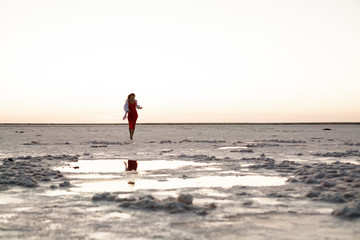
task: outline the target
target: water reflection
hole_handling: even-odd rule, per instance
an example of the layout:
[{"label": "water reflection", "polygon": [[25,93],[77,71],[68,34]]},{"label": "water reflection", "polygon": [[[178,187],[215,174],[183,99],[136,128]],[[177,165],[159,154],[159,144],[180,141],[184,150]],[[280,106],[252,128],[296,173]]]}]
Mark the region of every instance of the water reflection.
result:
[{"label": "water reflection", "polygon": [[190,161],[170,160],[172,161],[164,160],[153,160],[145,161],[147,160],[139,161],[134,160],[114,159],[105,159],[101,160],[80,160],[77,162],[71,162],[66,166],[54,168],[64,173],[93,173],[110,174],[119,173],[124,171],[124,160],[125,162],[125,170],[131,165],[132,169],[136,166],[136,171],[141,173],[147,171],[151,171],[165,169],[174,169],[187,166],[201,166],[208,165],[205,163],[201,163]]},{"label": "water reflection", "polygon": [[[176,161],[156,160],[152,161],[120,160],[80,160],[79,162],[71,163],[66,167],[59,170],[72,177],[71,183],[75,186],[71,191],[80,193],[81,192],[127,191],[131,192],[141,189],[168,190],[173,190],[187,188],[212,188],[217,187],[226,188],[230,188],[234,186],[248,186],[255,187],[274,186],[285,185],[287,178],[280,177],[253,175],[240,176],[231,171],[222,173],[227,173],[226,176],[216,175],[211,174],[210,177],[208,171],[200,171],[208,168],[208,164],[189,161]],[[192,166],[196,165],[205,166],[193,172],[193,168],[185,169],[179,169],[179,175],[166,174],[160,175],[152,175],[151,171],[162,169],[167,173],[167,169],[174,169],[186,166]],[[129,171],[140,174],[124,174],[124,171]]]},{"label": "water reflection", "polygon": [[129,179],[113,179],[97,181],[83,181],[76,184],[78,186],[75,190],[81,192],[116,191],[133,191],[141,189],[146,189],[165,190],[187,188],[210,188],[215,187],[230,188],[234,186],[250,186],[254,187],[275,186],[285,185],[287,178],[280,177],[258,176],[201,176],[203,177],[191,178],[172,178],[153,180],[155,179],[146,179],[140,178],[136,179],[136,185],[134,180],[129,181]]},{"label": "water reflection", "polygon": [[126,162],[124,161],[125,166],[125,170],[128,171],[136,171],[137,169],[138,164],[136,160],[129,160]]}]

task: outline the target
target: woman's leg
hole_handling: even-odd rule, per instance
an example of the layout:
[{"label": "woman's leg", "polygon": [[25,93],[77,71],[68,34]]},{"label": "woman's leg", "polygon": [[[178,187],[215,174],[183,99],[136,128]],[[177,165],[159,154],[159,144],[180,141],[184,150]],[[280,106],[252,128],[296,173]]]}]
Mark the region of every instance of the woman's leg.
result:
[{"label": "woman's leg", "polygon": [[133,140],[133,134],[134,122],[133,115],[129,115],[128,118],[129,124],[129,128],[130,140]]},{"label": "woman's leg", "polygon": [[130,129],[130,139],[133,140],[133,137],[135,129]]},{"label": "woman's leg", "polygon": [[138,117],[136,113],[135,115],[129,115],[128,118],[129,124],[130,140],[133,140],[133,137],[135,129],[136,121]]}]

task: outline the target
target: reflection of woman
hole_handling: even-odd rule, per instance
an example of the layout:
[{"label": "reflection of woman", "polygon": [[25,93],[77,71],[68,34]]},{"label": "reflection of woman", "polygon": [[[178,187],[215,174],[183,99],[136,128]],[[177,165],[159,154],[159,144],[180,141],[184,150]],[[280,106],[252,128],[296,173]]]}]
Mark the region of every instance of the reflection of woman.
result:
[{"label": "reflection of woman", "polygon": [[124,107],[125,114],[123,118],[123,120],[125,120],[127,115],[129,126],[130,138],[132,141],[134,135],[135,127],[138,116],[136,108],[137,109],[142,109],[142,107],[141,106],[137,104],[137,100],[135,99],[135,95],[136,94],[132,93],[130,94],[129,94],[125,104]]},{"label": "reflection of woman", "polygon": [[128,171],[136,171],[137,169],[137,167],[138,165],[136,160],[128,160],[127,164],[124,160],[125,168],[125,170]]}]

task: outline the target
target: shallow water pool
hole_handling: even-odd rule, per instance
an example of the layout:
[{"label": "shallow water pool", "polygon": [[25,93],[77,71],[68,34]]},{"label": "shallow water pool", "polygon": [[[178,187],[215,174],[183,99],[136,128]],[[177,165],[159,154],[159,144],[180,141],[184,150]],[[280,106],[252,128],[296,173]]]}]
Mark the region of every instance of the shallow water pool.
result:
[{"label": "shallow water pool", "polygon": [[[134,191],[142,189],[151,190],[171,190],[191,188],[212,188],[216,187],[229,188],[236,186],[248,186],[255,187],[276,186],[285,185],[287,178],[275,176],[245,175],[241,175],[234,173],[220,176],[213,172],[210,176],[208,170],[210,164],[187,161],[182,161],[174,160],[168,161],[164,160],[142,161],[138,161],[138,167],[137,171],[125,171],[124,159],[115,159],[111,160],[80,160],[63,167],[56,169],[63,172],[66,176],[70,178],[73,185],[72,192],[97,192]],[[161,174],[159,174],[158,170],[161,170]],[[158,174],[152,174],[154,172]]]}]

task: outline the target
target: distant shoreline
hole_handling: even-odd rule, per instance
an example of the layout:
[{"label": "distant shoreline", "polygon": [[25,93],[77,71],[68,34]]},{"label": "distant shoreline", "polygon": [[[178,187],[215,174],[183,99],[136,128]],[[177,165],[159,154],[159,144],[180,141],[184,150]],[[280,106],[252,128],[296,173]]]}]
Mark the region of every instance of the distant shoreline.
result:
[{"label": "distant shoreline", "polygon": [[[223,122],[225,123],[217,122],[212,123],[137,123],[137,125],[360,125],[360,122],[278,122],[268,122],[270,123],[262,122],[257,122],[231,123]],[[128,125],[128,123],[0,123],[0,126],[83,126],[100,126],[121,125]]]}]

